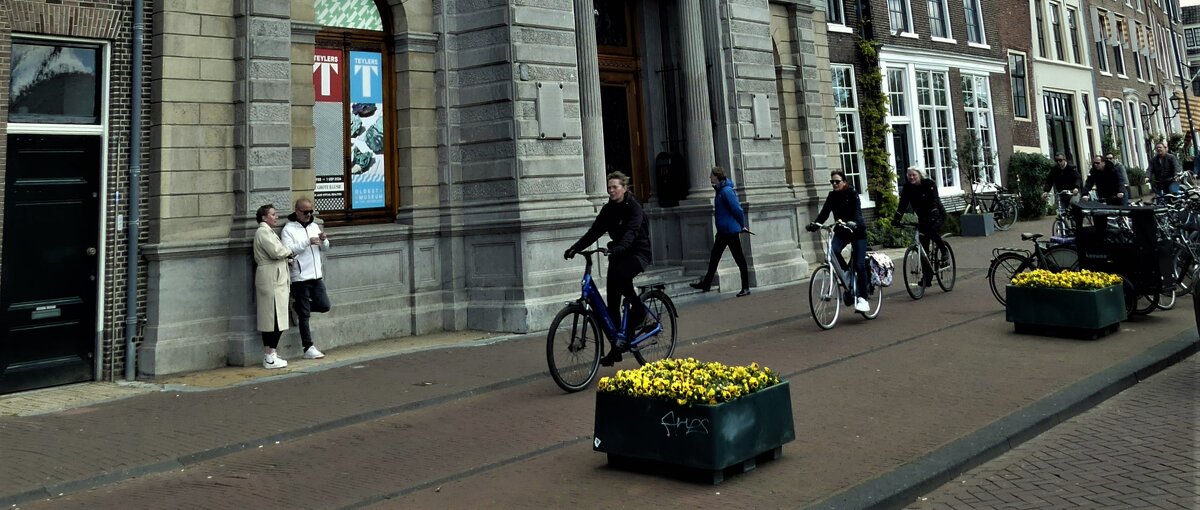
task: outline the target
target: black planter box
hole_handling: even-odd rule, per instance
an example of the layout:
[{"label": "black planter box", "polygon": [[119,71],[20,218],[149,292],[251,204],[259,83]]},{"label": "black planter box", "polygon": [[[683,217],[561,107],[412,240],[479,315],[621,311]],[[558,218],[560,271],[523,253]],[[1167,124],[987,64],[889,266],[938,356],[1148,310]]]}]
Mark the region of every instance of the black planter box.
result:
[{"label": "black planter box", "polygon": [[[610,459],[637,459],[716,472],[742,463],[744,470],[752,469],[756,458],[766,453],[777,457],[782,445],[795,439],[789,384],[783,381],[778,384],[729,402],[713,405],[682,406],[665,400],[631,397],[613,393],[598,392],[595,418],[594,451],[609,453]],[[720,482],[720,473],[714,475],[714,482]]]}]

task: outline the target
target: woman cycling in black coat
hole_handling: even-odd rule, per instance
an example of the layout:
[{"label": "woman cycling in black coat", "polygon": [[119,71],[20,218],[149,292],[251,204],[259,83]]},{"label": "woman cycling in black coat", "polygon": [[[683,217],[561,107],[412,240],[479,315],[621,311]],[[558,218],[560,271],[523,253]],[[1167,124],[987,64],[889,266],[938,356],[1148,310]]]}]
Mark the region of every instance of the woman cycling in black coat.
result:
[{"label": "woman cycling in black coat", "polygon": [[[906,182],[901,190],[898,209],[893,218],[893,223],[899,222],[902,215],[910,205],[917,216],[919,239],[926,253],[930,253],[930,239],[939,247],[944,247],[944,242],[940,235],[940,230],[944,225],[946,218],[945,208],[939,197],[937,185],[933,180],[926,178],[918,167],[910,167],[906,174]],[[922,258],[923,277],[921,283],[923,287],[931,287],[932,271],[927,259]]]}]

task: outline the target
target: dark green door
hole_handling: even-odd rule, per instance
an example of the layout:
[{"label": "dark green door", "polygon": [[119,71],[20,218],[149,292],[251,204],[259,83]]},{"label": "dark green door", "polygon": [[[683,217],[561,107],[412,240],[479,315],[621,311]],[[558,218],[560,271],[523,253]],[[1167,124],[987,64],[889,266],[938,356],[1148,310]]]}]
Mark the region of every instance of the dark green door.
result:
[{"label": "dark green door", "polygon": [[3,249],[0,260],[0,393],[92,380],[96,332],[97,282],[99,275],[99,190],[101,170],[101,138],[97,136],[9,135],[8,139],[3,230]]}]

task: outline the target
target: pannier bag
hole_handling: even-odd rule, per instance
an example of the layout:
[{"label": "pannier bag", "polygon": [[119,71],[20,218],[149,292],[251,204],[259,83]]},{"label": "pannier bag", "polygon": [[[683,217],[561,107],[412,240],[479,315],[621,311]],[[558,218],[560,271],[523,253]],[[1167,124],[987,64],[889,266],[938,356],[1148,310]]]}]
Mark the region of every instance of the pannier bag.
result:
[{"label": "pannier bag", "polygon": [[894,274],[894,264],[889,256],[881,252],[868,252],[867,253],[868,266],[871,276],[872,285],[886,287],[892,285]]}]

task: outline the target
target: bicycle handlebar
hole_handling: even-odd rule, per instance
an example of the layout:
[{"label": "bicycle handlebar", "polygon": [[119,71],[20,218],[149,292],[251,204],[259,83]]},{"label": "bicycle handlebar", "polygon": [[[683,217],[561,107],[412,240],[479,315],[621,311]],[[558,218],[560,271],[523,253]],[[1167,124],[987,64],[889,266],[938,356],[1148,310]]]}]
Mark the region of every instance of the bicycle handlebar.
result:
[{"label": "bicycle handlebar", "polygon": [[857,222],[837,222],[826,225],[817,224],[815,221],[809,224],[812,225],[817,225],[819,229],[824,230],[831,231],[837,228],[844,228],[853,231],[857,226]]}]

